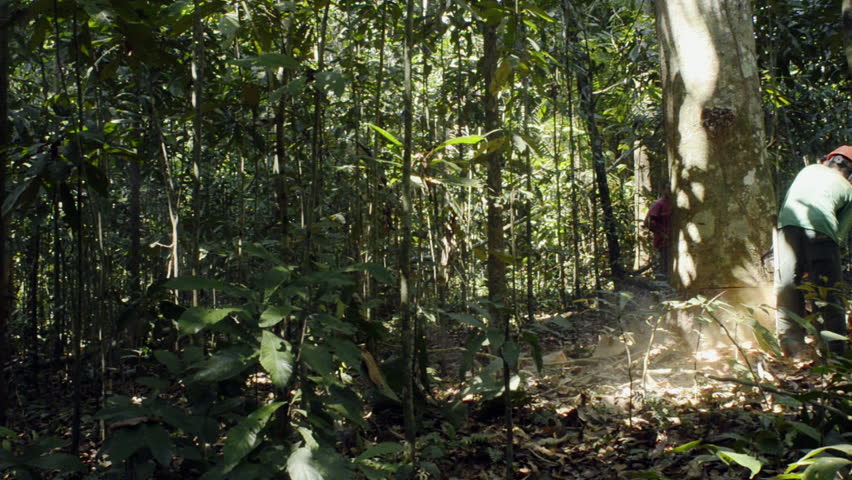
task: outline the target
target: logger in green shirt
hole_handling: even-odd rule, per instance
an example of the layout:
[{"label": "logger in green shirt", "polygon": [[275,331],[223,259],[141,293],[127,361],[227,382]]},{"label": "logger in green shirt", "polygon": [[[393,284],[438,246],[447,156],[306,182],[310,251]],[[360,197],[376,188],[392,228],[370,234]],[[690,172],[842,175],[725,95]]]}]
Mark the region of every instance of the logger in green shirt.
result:
[{"label": "logger in green shirt", "polygon": [[[821,285],[832,286],[841,280],[840,244],[844,242],[852,220],[852,185],[849,180],[852,173],[852,146],[843,146],[831,152],[820,164],[809,165],[799,172],[788,191],[779,213],[776,249],[776,264],[775,283],[777,299],[776,330],[784,355],[795,356],[804,346],[804,330],[791,315],[806,316],[803,292],[795,287],[807,281]],[[824,323],[821,328],[846,337],[845,306],[840,298],[830,289],[827,305],[820,309]],[[828,341],[828,350],[841,355],[845,350],[845,341]]]}]

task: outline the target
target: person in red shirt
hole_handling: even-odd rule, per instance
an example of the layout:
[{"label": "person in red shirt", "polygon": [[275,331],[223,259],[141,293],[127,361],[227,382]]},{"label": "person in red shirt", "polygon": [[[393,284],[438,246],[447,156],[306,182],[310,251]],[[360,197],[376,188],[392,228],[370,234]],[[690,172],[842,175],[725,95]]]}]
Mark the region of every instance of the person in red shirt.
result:
[{"label": "person in red shirt", "polygon": [[670,243],[670,219],[672,212],[672,207],[669,190],[665,190],[659,198],[651,204],[647,215],[643,223],[644,227],[650,230],[653,235],[653,247],[658,250],[659,271],[666,277],[668,265],[668,250]]}]

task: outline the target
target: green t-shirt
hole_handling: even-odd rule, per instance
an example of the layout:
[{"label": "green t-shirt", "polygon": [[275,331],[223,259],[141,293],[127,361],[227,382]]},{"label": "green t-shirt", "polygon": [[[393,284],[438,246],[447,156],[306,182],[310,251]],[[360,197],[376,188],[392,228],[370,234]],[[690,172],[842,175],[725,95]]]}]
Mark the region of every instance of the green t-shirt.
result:
[{"label": "green t-shirt", "polygon": [[816,231],[829,236],[839,245],[845,239],[852,221],[852,185],[832,168],[819,164],[813,164],[802,169],[794,180],[787,193],[779,213],[778,227],[796,226]]}]

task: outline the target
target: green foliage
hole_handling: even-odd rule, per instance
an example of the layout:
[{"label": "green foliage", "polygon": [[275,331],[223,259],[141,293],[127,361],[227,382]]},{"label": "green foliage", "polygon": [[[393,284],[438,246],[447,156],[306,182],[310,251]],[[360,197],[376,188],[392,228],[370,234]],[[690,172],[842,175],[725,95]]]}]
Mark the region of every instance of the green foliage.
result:
[{"label": "green foliage", "polygon": [[0,438],[2,438],[2,447],[0,447],[0,474],[11,473],[15,478],[23,480],[33,480],[43,478],[42,474],[57,471],[64,473],[77,473],[84,471],[84,466],[77,457],[69,454],[56,452],[56,450],[64,446],[66,442],[54,437],[41,437],[28,444],[22,444],[14,432],[4,427],[0,427]]},{"label": "green foliage", "polygon": [[749,478],[753,478],[762,470],[762,464],[759,459],[752,456],[732,451],[729,449],[711,444],[707,444],[699,440],[679,446],[672,450],[676,453],[682,453],[698,448],[706,450],[710,452],[718,459],[728,465],[735,464],[746,468],[750,470],[750,474]]},{"label": "green foliage", "polygon": [[[373,458],[394,453],[387,444],[349,462],[332,451],[338,422],[366,428],[362,412],[363,401],[352,385],[350,375],[360,366],[361,352],[355,343],[356,337],[365,333],[358,315],[354,316],[346,304],[352,304],[355,275],[365,271],[384,283],[390,279],[389,273],[377,265],[361,264],[338,270],[317,271],[303,276],[293,275],[294,267],[279,263],[277,257],[258,244],[248,250],[261,261],[273,263],[258,274],[251,289],[198,278],[182,278],[165,283],[162,288],[188,290],[216,288],[234,306],[215,308],[194,307],[182,311],[176,320],[185,341],[204,342],[206,333],[216,332],[220,340],[206,352],[188,345],[180,352],[155,350],[152,357],[173,376],[172,382],[146,382],[149,386],[172,389],[183,384],[188,405],[185,413],[154,393],[140,402],[118,397],[98,415],[114,428],[103,454],[115,465],[145,471],[169,465],[172,457],[186,454],[212,464],[203,478],[270,478],[284,470],[293,478],[316,479],[345,478],[354,466],[372,472],[372,479],[384,471]],[[259,370],[269,378],[276,401],[265,405],[252,391],[252,382],[260,381]],[[222,434],[226,438],[220,453],[203,446]],[[299,448],[292,433],[298,431],[311,442]],[[266,458],[282,448],[287,454],[271,464]]]},{"label": "green foliage", "polygon": [[275,411],[284,405],[284,402],[276,402],[262,407],[250,414],[229,430],[224,445],[224,474],[230,472],[250,453],[262,443],[263,439],[260,433],[266,427]]},{"label": "green foliage", "polygon": [[[729,465],[735,464],[750,469],[752,479],[766,466],[787,465],[784,473],[771,477],[771,480],[798,479],[834,479],[838,472],[852,465],[852,446],[847,444],[849,419],[852,415],[852,400],[848,387],[852,382],[852,360],[823,350],[825,357],[821,363],[813,367],[814,373],[822,376],[825,385],[817,389],[790,391],[762,383],[750,368],[750,376],[754,381],[749,383],[771,392],[775,402],[786,407],[798,416],[759,414],[762,428],[747,435],[725,434],[715,440],[733,440],[732,446],[721,446],[697,440],[673,449],[674,453],[682,453],[697,449],[711,452],[711,457],[697,457],[701,462],[710,459],[720,460]],[[724,302],[699,296],[683,302],[670,303],[673,308],[693,310],[698,321],[716,321],[715,313],[721,310],[732,311]],[[801,287],[807,300],[816,304],[824,304],[831,293],[837,302],[844,303],[849,295],[845,285],[832,288],[806,284]],[[776,338],[753,318],[737,318],[752,326],[759,346],[768,354],[780,357],[781,353]],[[831,336],[820,328],[821,317],[817,312],[803,318],[793,315],[794,319],[811,335],[818,339],[846,339],[839,336]],[[790,462],[789,457],[803,450],[808,452],[798,460]],[[664,478],[653,476],[655,472],[646,472],[649,476],[640,478]]]}]

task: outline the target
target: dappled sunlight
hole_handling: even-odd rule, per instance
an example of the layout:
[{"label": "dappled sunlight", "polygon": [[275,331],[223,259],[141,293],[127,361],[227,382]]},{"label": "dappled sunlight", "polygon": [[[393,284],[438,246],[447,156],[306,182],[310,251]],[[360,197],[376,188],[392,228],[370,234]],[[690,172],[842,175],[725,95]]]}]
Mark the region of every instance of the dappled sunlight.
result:
[{"label": "dappled sunlight", "polygon": [[706,349],[700,350],[695,353],[695,359],[700,362],[714,363],[723,359],[718,349],[714,348],[708,348]]},{"label": "dappled sunlight", "polygon": [[[690,104],[699,106],[711,97],[715,90],[719,69],[719,58],[715,51],[707,47],[713,44],[713,39],[704,14],[700,9],[698,2],[686,2],[681,0],[667,1],[667,8],[673,12],[679,12],[673,15],[687,21],[671,24],[671,31],[678,44],[679,60],[683,81],[693,100]],[[681,118],[691,118],[685,116]]]}]

